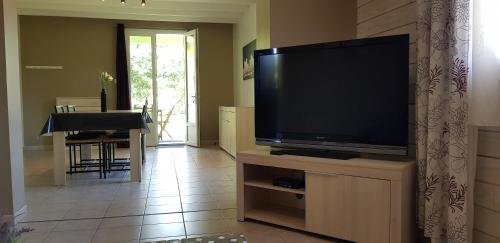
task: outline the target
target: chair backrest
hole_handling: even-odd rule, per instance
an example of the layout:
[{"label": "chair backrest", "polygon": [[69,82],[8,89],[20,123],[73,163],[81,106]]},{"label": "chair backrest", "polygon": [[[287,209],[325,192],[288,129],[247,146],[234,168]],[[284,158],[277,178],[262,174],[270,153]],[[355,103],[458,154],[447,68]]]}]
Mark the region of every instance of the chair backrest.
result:
[{"label": "chair backrest", "polygon": [[142,114],[144,117],[147,113],[147,102],[143,107],[142,112]]},{"label": "chair backrest", "polygon": [[67,104],[66,109],[68,113],[76,112],[76,106],[74,105],[68,105]]},{"label": "chair backrest", "polygon": [[53,108],[55,109],[55,113],[65,113],[65,111],[66,111],[64,106],[60,105],[57,105]]},{"label": "chair backrest", "polygon": [[[67,113],[72,113],[76,112],[76,106],[74,105],[67,105],[62,108],[65,109]],[[77,134],[80,131],[69,131],[68,134],[73,135]]]}]

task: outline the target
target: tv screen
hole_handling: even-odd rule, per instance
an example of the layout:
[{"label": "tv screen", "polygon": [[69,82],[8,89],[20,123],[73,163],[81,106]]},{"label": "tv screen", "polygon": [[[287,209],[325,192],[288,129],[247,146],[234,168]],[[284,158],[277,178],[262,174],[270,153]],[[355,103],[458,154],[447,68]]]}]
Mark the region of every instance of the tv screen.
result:
[{"label": "tv screen", "polygon": [[279,147],[292,147],[375,153],[406,155],[408,144],[408,97],[409,63],[409,35],[401,35],[301,46],[259,50],[255,52],[255,106],[256,138],[257,144]]}]

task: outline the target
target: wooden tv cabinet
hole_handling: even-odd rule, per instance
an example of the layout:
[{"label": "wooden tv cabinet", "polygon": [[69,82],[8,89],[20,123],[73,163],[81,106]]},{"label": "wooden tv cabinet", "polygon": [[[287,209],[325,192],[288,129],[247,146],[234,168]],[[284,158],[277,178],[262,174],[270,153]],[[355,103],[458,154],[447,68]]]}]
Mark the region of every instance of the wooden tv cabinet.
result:
[{"label": "wooden tv cabinet", "polygon": [[[396,161],[362,158],[355,158],[348,160],[342,160],[284,155],[271,155],[268,149],[242,151],[237,154],[237,211],[239,220],[252,219],[336,238],[363,243],[407,243],[414,242],[415,224],[415,186],[416,169],[414,161]],[[272,179],[283,177],[305,178],[305,189],[291,189],[273,186]]]}]

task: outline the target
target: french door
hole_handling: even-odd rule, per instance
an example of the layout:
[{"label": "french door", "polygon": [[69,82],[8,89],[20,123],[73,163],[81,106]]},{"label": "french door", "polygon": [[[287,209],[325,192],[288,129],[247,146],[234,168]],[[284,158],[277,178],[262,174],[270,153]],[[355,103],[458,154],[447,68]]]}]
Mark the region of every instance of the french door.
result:
[{"label": "french door", "polygon": [[140,110],[146,102],[148,106],[148,110],[154,121],[150,126],[151,134],[146,135],[146,146],[154,146],[161,144],[186,144],[194,146],[199,146],[198,90],[197,59],[197,44],[196,30],[187,32],[183,31],[165,31],[141,29],[126,29],[127,50],[129,65],[129,73],[132,108]]},{"label": "french door", "polygon": [[198,53],[197,30],[193,30],[186,33],[185,43],[186,49],[186,78],[187,96],[186,94],[187,102],[187,122],[186,127],[187,139],[186,144],[191,146],[198,147],[200,146],[199,126],[199,116],[198,109],[199,105],[198,86]]}]

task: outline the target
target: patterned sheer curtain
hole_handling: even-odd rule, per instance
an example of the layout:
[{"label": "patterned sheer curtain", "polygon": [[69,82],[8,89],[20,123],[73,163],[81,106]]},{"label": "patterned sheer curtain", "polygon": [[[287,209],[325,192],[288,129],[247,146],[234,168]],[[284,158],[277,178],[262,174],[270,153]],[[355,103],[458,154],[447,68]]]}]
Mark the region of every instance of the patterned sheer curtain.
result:
[{"label": "patterned sheer curtain", "polygon": [[418,222],[426,237],[432,242],[439,242],[458,243],[467,242],[471,235],[468,231],[467,218],[468,214],[467,210],[472,198],[469,189],[468,173],[467,154],[468,92],[467,88],[469,73],[469,58],[470,0],[417,0],[418,22],[418,42],[417,97],[416,103],[417,121],[418,202]]}]

